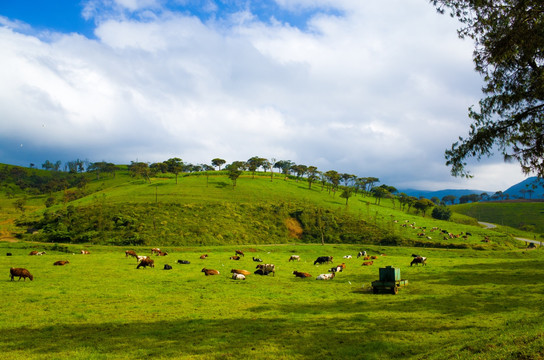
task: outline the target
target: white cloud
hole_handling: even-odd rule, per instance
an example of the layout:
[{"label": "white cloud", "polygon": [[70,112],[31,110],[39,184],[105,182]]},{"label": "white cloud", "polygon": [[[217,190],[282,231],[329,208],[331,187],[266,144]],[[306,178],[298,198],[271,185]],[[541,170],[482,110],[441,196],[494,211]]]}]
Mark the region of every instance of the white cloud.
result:
[{"label": "white cloud", "polygon": [[[48,42],[12,31],[11,20],[0,19],[0,82],[0,114],[5,121],[0,122],[0,136],[36,144],[41,155],[53,153],[55,147],[68,160],[83,148],[91,161],[161,161],[175,155],[194,163],[207,163],[217,155],[230,161],[247,159],[255,155],[273,157],[364,176],[376,176],[395,186],[461,186],[480,183],[451,178],[444,164],[443,150],[468,130],[467,107],[477,102],[481,85],[471,62],[472,44],[457,39],[455,23],[448,17],[436,15],[431,5],[414,0],[391,0],[377,4],[360,1],[276,1],[279,5],[291,9],[315,8],[319,5],[341,10],[336,15],[316,14],[310,21],[307,31],[276,21],[262,23],[245,9],[228,20],[202,22],[198,17],[167,11],[156,11],[140,20],[122,15],[124,11],[153,11],[161,3],[154,0],[116,0],[116,12],[102,13],[103,1],[88,1],[84,13],[86,18],[97,18],[96,41],[77,35],[58,34]],[[480,175],[493,189],[505,182],[487,173],[500,174],[511,166],[489,165]],[[24,162],[38,162],[46,159],[24,158]]]}]

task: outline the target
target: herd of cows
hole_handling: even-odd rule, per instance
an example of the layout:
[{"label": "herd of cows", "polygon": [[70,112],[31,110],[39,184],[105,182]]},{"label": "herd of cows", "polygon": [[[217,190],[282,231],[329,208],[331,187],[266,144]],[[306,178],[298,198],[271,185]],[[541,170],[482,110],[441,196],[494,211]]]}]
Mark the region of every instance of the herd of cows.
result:
[{"label": "herd of cows", "polygon": [[[155,262],[152,256],[143,256],[139,255],[133,250],[125,250],[125,257],[134,257],[137,261],[136,269],[149,267],[154,268]],[[275,277],[276,267],[274,264],[264,264],[262,259],[253,257],[252,260],[257,263],[253,274],[264,276],[271,274]],[[330,268],[327,273],[321,274],[316,277],[316,280],[329,280],[334,279],[336,273],[341,272],[346,268],[346,264],[342,263]],[[26,268],[11,268],[10,270],[10,276],[12,281],[17,277],[25,281],[28,277],[31,281],[35,278]],[[371,266],[380,257],[376,255],[369,256],[366,251],[360,251],[356,258],[363,258],[362,266]],[[251,275],[251,272],[243,269],[232,269],[231,271],[233,280],[245,280],[247,275]],[[312,263],[316,265],[329,264],[333,263],[333,256],[320,256]],[[412,254],[413,259],[409,265],[426,265],[427,258],[416,254]],[[201,271],[207,276],[219,275],[221,273],[217,270],[204,267]],[[313,276],[305,272],[300,272],[295,270],[292,274],[298,278],[309,278]],[[246,255],[240,250],[235,250],[235,255],[228,259],[237,261]],[[165,256],[169,253],[160,250],[159,248],[153,248],[150,255],[161,256]],[[68,260],[60,260],[53,263],[54,266],[63,266],[70,263]],[[38,256],[47,254],[45,251],[31,251],[28,255]],[[299,255],[291,255],[288,261],[300,261],[301,259]],[[190,260],[177,260],[177,264],[190,264]],[[165,264],[163,270],[172,270],[172,265]],[[208,258],[208,254],[204,254],[200,256],[201,261]],[[87,255],[91,253],[87,250],[81,250],[81,254]],[[343,259],[351,259],[352,255],[345,255]],[[11,256],[11,252],[6,255]],[[380,254],[380,256],[385,256],[385,254]]]}]

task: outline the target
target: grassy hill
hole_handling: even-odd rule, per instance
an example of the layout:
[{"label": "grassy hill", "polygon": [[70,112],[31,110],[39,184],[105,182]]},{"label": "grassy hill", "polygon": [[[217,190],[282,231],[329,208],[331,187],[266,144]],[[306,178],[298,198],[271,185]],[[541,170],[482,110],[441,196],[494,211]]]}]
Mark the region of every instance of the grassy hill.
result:
[{"label": "grassy hill", "polygon": [[544,202],[514,201],[488,202],[483,202],[455,205],[451,207],[452,211],[466,215],[477,219],[480,221],[493,223],[503,225],[522,230],[544,235]]},{"label": "grassy hill", "polygon": [[[65,184],[74,185],[64,190],[41,193],[28,185],[23,170],[45,189],[55,187],[37,179],[41,176],[52,177],[51,171],[18,168],[18,177],[5,177],[0,195],[0,210],[5,220],[0,225],[4,239],[14,235],[20,239],[58,243],[75,243],[125,245],[202,245],[308,243],[334,243],[400,245],[452,248],[490,248],[511,247],[514,243],[509,235],[480,228],[473,219],[455,215],[454,222],[439,221],[416,213],[414,209],[402,212],[397,202],[382,198],[378,205],[373,197],[358,194],[346,200],[322,184],[313,183],[311,190],[307,181],[261,173],[254,176],[246,172],[238,179],[235,188],[225,172],[193,173],[180,176],[177,185],[173,174],[161,174],[161,178],[152,178],[150,183],[130,176],[125,166],[118,172],[97,178],[92,174],[76,174],[71,178],[61,179]],[[448,238],[440,230],[457,235],[468,232],[473,236]],[[23,191],[16,186],[17,182],[27,185]],[[492,238],[492,243],[481,243],[485,237]],[[15,203],[22,199],[24,204],[18,208]],[[17,167],[9,167],[9,174]]]}]

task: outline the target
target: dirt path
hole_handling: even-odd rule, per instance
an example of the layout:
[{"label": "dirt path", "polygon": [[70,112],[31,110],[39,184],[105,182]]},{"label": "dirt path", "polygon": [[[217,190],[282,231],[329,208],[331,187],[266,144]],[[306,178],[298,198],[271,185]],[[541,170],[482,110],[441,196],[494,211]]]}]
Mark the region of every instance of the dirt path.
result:
[{"label": "dirt path", "polygon": [[[513,237],[516,239],[520,241],[523,241],[527,243],[533,243],[542,246],[542,241],[535,240],[518,237]],[[479,224],[483,225],[486,229],[490,229],[498,227],[494,224],[485,222],[479,222]]]}]

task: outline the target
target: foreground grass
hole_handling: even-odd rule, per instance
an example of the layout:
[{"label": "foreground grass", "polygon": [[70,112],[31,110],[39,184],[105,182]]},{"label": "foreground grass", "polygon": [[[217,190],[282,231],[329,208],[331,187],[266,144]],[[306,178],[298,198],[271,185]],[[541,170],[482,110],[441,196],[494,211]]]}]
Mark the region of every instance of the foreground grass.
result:
[{"label": "foreground grass", "polygon": [[[124,257],[124,248],[108,247],[89,247],[90,255],[71,254],[81,249],[76,247],[65,248],[67,252],[51,250],[51,245],[24,243],[0,243],[0,253],[12,252],[13,257],[0,256],[0,268],[5,269],[5,280],[0,283],[0,359],[142,359],[146,358],[237,359],[273,358],[279,359],[336,358],[371,359],[444,358],[485,359],[542,359],[544,355],[544,270],[541,265],[544,258],[543,251],[488,251],[421,249],[369,246],[363,247],[371,254],[383,254],[372,267],[362,267],[360,259],[342,259],[342,255],[355,255],[361,247],[345,245],[240,246],[247,255],[240,261],[228,260],[234,253],[234,247],[167,248],[168,257],[154,257],[157,268],[136,270],[136,259]],[[396,295],[372,294],[369,283],[378,278],[378,266],[393,265],[401,268],[401,276],[411,282]],[[229,278],[231,268],[255,269],[252,255],[277,265],[276,277],[249,275],[246,281],[234,281]],[[336,263],[346,262],[347,269],[330,282],[314,281],[316,275],[327,272],[329,265],[313,266],[313,260],[320,255],[333,255]],[[11,266],[28,268],[35,277],[34,282],[10,282],[8,274]],[[430,258],[426,267],[409,267],[412,252],[422,253]],[[204,266],[220,270],[221,275],[207,278],[200,271]],[[315,276],[310,279],[297,279],[292,274],[293,270],[306,271]],[[39,257],[26,255],[33,249],[47,251],[47,255]],[[287,261],[291,253],[300,254],[302,261],[295,263]],[[66,259],[71,263],[63,267],[52,266],[54,261]],[[177,259],[190,259],[191,265],[175,264]],[[174,267],[170,272],[161,269],[166,262]],[[199,260],[199,254],[209,253],[209,259]],[[149,252],[149,248],[135,249],[142,254]]]}]

